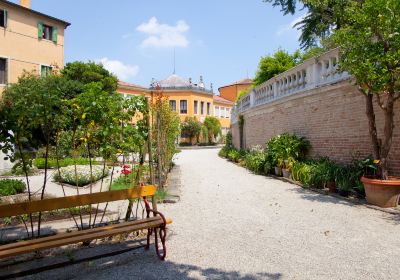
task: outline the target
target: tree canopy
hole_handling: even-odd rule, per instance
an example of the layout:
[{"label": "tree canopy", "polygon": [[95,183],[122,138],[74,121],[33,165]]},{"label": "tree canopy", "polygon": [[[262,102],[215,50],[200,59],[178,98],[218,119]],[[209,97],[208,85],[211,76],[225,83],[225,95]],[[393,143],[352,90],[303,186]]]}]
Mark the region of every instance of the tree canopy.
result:
[{"label": "tree canopy", "polygon": [[325,52],[325,49],[320,47],[312,47],[304,52],[296,51],[292,54],[291,54],[284,50],[279,49],[272,55],[268,55],[261,58],[258,67],[254,80],[254,85],[258,85],[264,82],[281,73],[286,71],[302,62],[307,59],[315,56]]},{"label": "tree canopy", "polygon": [[95,82],[101,83],[102,90],[103,90],[109,93],[114,93],[118,85],[118,81],[117,77],[112,74],[101,65],[94,62],[90,62],[86,63],[78,61],[75,62],[67,63],[65,67],[61,71],[61,75],[69,80],[72,80],[81,83],[81,91],[83,91],[83,86],[90,83]]},{"label": "tree canopy", "polygon": [[265,2],[271,3],[275,6],[281,6],[281,11],[285,14],[295,14],[296,10],[306,10],[307,14],[294,26],[301,31],[300,42],[302,48],[306,49],[310,47],[318,45],[319,42],[331,35],[333,30],[340,29],[345,24],[347,23],[348,19],[344,14],[345,9],[352,3],[361,2],[354,0],[262,0]]}]

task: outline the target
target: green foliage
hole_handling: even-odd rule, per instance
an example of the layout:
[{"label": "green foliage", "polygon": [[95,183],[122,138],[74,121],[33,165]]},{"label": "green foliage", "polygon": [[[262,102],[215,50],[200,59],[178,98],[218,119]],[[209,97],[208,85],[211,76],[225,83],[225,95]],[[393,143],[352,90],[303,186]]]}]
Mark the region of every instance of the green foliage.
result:
[{"label": "green foliage", "polygon": [[76,81],[80,83],[81,90],[74,93],[78,94],[82,92],[85,85],[95,82],[101,84],[101,89],[109,93],[114,93],[117,88],[118,83],[118,79],[101,65],[93,62],[86,63],[77,61],[75,62],[67,63],[65,67],[61,71],[61,75],[69,80]]},{"label": "green foliage", "polygon": [[184,137],[188,137],[191,141],[194,138],[198,139],[201,131],[201,123],[195,118],[197,117],[186,117],[185,121],[181,124],[181,132]]},{"label": "green foliage", "polygon": [[156,193],[155,194],[155,198],[158,203],[163,203],[168,196],[169,195],[168,192],[162,189],[157,189]]},{"label": "green foliage", "polygon": [[259,146],[254,146],[245,157],[245,166],[250,170],[257,174],[261,174],[264,173],[265,166],[266,162],[266,154],[264,150]]},{"label": "green foliage", "polygon": [[20,180],[12,179],[2,179],[4,180],[0,180],[0,196],[5,196],[14,195],[20,193],[21,193],[25,190],[26,186],[24,182]]},{"label": "green foliage", "polygon": [[399,32],[400,28],[400,2],[397,0],[365,0],[362,5],[353,2],[346,10],[345,15],[352,23],[336,31],[333,37],[336,44],[340,46],[341,58],[339,63],[342,70],[344,70],[355,76],[359,85],[366,90],[366,93],[373,93],[382,94],[389,90],[393,83],[396,91],[400,90],[399,76],[400,68],[400,51],[400,36]]},{"label": "green foliage", "polygon": [[[57,163],[57,159],[53,158],[48,158],[47,163],[47,168],[51,168],[64,167],[72,165],[89,165],[90,163],[90,159],[88,158],[69,158],[59,159],[58,162],[58,166]],[[45,158],[37,158],[33,160],[33,164],[39,169],[44,169],[45,167]],[[99,164],[99,163],[92,159],[91,162],[93,164]]]},{"label": "green foliage", "polygon": [[280,49],[273,54],[274,55],[269,55],[261,58],[258,67],[254,80],[254,85],[258,85],[287,70],[295,66],[297,62],[300,57],[300,53],[296,52],[292,54]]},{"label": "green foliage", "polygon": [[285,134],[278,135],[270,139],[266,144],[267,153],[271,158],[273,163],[283,167],[285,160],[294,161],[299,161],[304,160],[307,153],[310,148],[310,144],[308,140],[303,137],[299,137],[293,134],[283,133]]},{"label": "green foliage", "polygon": [[207,116],[204,121],[203,124],[207,129],[208,131],[208,135],[209,143],[213,143],[215,142],[215,138],[221,133],[221,125],[219,120],[218,119],[218,118],[210,116]]},{"label": "green foliage", "polygon": [[317,45],[322,40],[328,37],[334,29],[339,29],[344,25],[352,21],[346,16],[345,12],[348,6],[352,3],[358,3],[361,1],[353,0],[262,0],[265,2],[273,3],[273,6],[280,6],[284,14],[294,14],[296,11],[297,2],[300,6],[299,10],[306,9],[308,13],[297,23],[292,27],[301,30],[300,41],[301,47],[305,49]]},{"label": "green foliage", "polygon": [[325,187],[328,182],[332,182],[336,180],[337,172],[339,166],[327,158],[323,158],[323,159],[311,161],[301,162],[295,162],[291,170],[293,179],[300,182],[306,186],[321,188]]},{"label": "green foliage", "polygon": [[98,165],[94,165],[91,170],[90,166],[86,165],[75,165],[77,166],[71,165],[73,166],[63,167],[59,169],[59,173],[55,171],[54,179],[55,181],[81,187],[95,182],[108,175],[109,171],[108,168],[104,169],[104,174],[103,171],[103,167]]},{"label": "green foliage", "polygon": [[[158,159],[157,153],[160,153],[161,163],[160,161],[162,175],[161,173],[160,176],[165,179],[168,172],[169,172],[172,166],[172,161],[173,157],[177,152],[176,143],[178,138],[180,134],[180,120],[178,114],[174,111],[170,107],[168,99],[163,97],[160,93],[156,98],[155,102],[151,106],[152,113],[155,118],[154,119],[153,127],[157,128],[157,121],[160,125],[160,129],[153,129],[152,141],[153,145],[154,152],[154,157],[157,161]],[[157,144],[159,144],[159,149],[157,149]]]},{"label": "green foliage", "polygon": [[240,157],[240,153],[237,150],[233,149],[229,151],[228,150],[227,157],[228,159],[233,162],[238,162]]},{"label": "green foliage", "polygon": [[239,91],[239,92],[236,98],[236,103],[245,95],[246,95],[248,91],[244,90],[243,90]]},{"label": "green foliage", "polygon": [[301,63],[308,59],[318,56],[326,52],[328,50],[322,47],[310,47],[303,52],[301,56]]}]

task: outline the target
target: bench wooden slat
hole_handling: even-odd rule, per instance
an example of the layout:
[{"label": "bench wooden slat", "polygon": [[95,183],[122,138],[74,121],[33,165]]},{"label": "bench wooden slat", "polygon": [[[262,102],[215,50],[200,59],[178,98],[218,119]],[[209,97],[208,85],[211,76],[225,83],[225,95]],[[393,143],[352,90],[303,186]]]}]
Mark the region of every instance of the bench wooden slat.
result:
[{"label": "bench wooden slat", "polygon": [[152,217],[144,219],[133,221],[119,223],[106,226],[98,227],[90,229],[70,232],[68,233],[61,233],[47,237],[43,237],[31,240],[21,241],[8,244],[0,246],[0,252],[5,250],[9,250],[15,248],[19,248],[30,245],[53,241],[66,238],[77,237],[87,234],[88,232],[93,233],[109,230],[121,228],[130,226],[134,224],[138,225],[142,223],[146,223],[156,221],[158,221],[161,226],[162,222],[162,219],[159,215],[155,217]]},{"label": "bench wooden slat", "polygon": [[35,244],[28,245],[14,248],[7,250],[0,251],[0,259],[26,253],[58,247],[66,245],[102,238],[119,234],[132,232],[144,229],[153,228],[160,226],[160,222],[162,225],[162,220],[154,220],[141,223],[130,222],[131,225],[120,228],[110,228],[112,229],[101,228],[104,230],[98,231],[98,228],[80,231],[85,234],[78,236],[64,237],[64,238],[46,242],[42,242]]},{"label": "bench wooden slat", "polygon": [[137,198],[145,196],[153,196],[156,192],[156,186],[151,185],[150,185],[129,189],[110,191],[79,195],[45,199],[5,205],[0,205],[0,218],[15,216],[20,215],[54,210],[74,207],[120,200]]}]

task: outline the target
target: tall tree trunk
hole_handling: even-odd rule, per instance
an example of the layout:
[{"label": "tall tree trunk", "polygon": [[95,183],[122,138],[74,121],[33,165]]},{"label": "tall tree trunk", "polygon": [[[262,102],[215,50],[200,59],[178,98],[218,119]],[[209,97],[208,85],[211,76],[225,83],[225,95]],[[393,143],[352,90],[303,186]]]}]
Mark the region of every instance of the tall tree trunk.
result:
[{"label": "tall tree trunk", "polygon": [[391,92],[389,92],[388,95],[386,106],[384,110],[384,118],[385,122],[384,127],[384,137],[380,152],[381,160],[382,176],[384,180],[388,180],[388,157],[392,142],[393,133],[394,125],[394,94]]},{"label": "tall tree trunk", "polygon": [[369,128],[369,132],[371,140],[374,159],[380,159],[380,147],[377,133],[376,124],[376,119],[374,111],[373,102],[373,95],[362,92],[366,99],[366,113],[368,120]]}]

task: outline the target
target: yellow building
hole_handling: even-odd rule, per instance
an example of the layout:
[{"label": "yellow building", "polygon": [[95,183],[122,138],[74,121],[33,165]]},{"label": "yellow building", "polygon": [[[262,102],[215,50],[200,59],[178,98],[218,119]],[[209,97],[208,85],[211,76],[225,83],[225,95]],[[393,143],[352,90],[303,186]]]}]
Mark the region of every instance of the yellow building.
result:
[{"label": "yellow building", "polygon": [[191,78],[185,79],[175,74],[174,74],[159,82],[153,81],[151,86],[147,88],[141,86],[120,81],[117,91],[122,94],[144,95],[150,97],[152,92],[156,91],[156,85],[158,85],[164,96],[168,97],[171,108],[177,112],[182,122],[188,117],[195,117],[202,123],[207,116],[216,116],[220,121],[223,135],[230,129],[230,113],[234,103],[219,96],[214,95],[212,85],[207,90],[201,76],[198,83],[194,83]]},{"label": "yellow building", "polygon": [[30,9],[30,0],[20,0],[19,5],[8,1],[0,0],[0,93],[7,83],[15,83],[24,71],[30,72],[34,71],[42,75],[46,75],[51,71],[64,67],[64,32],[70,23]]},{"label": "yellow building", "polygon": [[217,90],[220,92],[220,96],[224,98],[233,102],[236,102],[237,97],[241,91],[248,91],[254,82],[252,80],[247,78],[221,87]]}]

